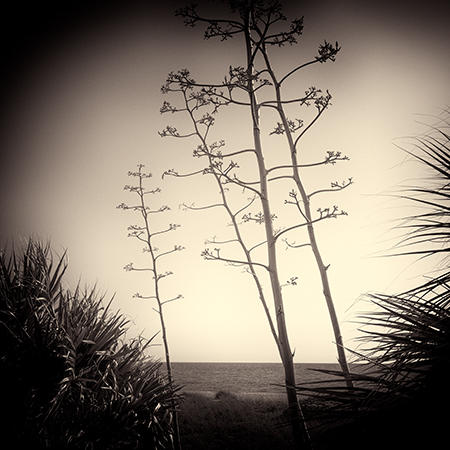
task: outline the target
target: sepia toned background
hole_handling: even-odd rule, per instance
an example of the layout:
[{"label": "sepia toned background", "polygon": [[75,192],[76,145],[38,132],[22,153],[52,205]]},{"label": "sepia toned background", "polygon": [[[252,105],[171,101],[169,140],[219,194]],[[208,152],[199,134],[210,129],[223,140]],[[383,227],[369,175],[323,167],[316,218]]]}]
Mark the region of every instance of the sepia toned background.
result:
[{"label": "sepia toned background", "polygon": [[[167,306],[168,329],[173,361],[278,361],[278,356],[251,279],[240,269],[201,259],[205,239],[227,237],[226,221],[221,211],[188,212],[178,206],[183,203],[202,205],[215,199],[215,188],[206,177],[187,179],[160,178],[163,171],[172,168],[185,172],[202,166],[191,157],[196,142],[164,140],[156,133],[169,123],[186,124],[182,118],[160,115],[159,109],[164,98],[159,90],[169,71],[187,67],[198,81],[221,80],[229,67],[243,62],[243,52],[237,39],[222,43],[203,40],[201,28],[186,28],[172,12],[184,2],[168,1],[158,6],[147,6],[142,2],[118,3],[100,2],[57,10],[44,5],[35,10],[10,12],[11,31],[2,31],[4,66],[2,89],[0,183],[0,228],[2,243],[32,234],[51,241],[56,252],[68,251],[70,283],[95,284],[109,296],[115,293],[114,303],[133,323],[132,331],[150,337],[159,329],[159,321],[149,302],[131,298],[136,291],[148,295],[146,274],[124,272],[126,263],[145,261],[140,246],[126,237],[126,227],[139,219],[116,208],[117,203],[133,201],[123,187],[130,182],[126,174],[141,162],[154,174],[151,185],[162,189],[156,205],[168,204],[172,210],[158,219],[158,223],[180,223],[183,227],[163,238],[160,248],[181,244],[187,248],[164,262],[175,273],[166,284],[167,298],[182,293],[184,298]],[[331,181],[353,177],[355,184],[344,191],[324,198],[316,207],[337,204],[350,215],[319,224],[316,231],[325,261],[330,264],[329,276],[346,340],[356,336],[355,314],[366,307],[357,298],[366,291],[400,291],[431,269],[432,262],[413,258],[379,258],[397,243],[396,219],[409,213],[405,203],[389,195],[427,175],[395,145],[407,147],[408,137],[424,131],[423,123],[432,123],[446,105],[450,67],[448,56],[448,9],[443,2],[379,2],[373,7],[356,1],[326,2],[285,2],[287,17],[305,16],[304,35],[299,45],[274,52],[275,67],[281,73],[313,57],[324,38],[343,47],[335,63],[320,64],[302,72],[286,86],[287,94],[303,93],[311,84],[333,93],[332,106],[303,142],[305,161],[320,160],[326,150],[343,151],[351,160],[306,174],[309,187],[328,186]],[[298,275],[299,285],[284,289],[289,331],[297,362],[336,362],[331,328],[312,254],[306,249],[292,250],[279,243],[282,281]],[[245,113],[233,110],[219,114],[213,135],[226,140],[231,149],[251,145]],[[275,161],[279,152],[285,151],[283,139],[268,135],[276,121],[269,116],[263,120],[268,161]],[[283,203],[283,186],[274,189],[273,208],[280,220],[292,220]],[[203,2],[205,11],[214,12],[224,9],[219,2]],[[302,236],[293,234],[291,239],[301,242]],[[154,354],[161,355],[161,347],[154,346]]]}]

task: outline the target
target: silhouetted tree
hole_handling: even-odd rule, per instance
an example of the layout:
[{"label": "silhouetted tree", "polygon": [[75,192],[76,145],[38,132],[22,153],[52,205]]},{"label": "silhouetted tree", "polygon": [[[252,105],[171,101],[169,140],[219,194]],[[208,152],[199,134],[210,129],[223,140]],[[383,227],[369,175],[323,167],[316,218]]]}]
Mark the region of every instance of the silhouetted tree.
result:
[{"label": "silhouetted tree", "polygon": [[168,340],[164,312],[164,306],[168,303],[182,298],[181,294],[171,298],[164,298],[162,294],[160,285],[162,280],[172,275],[172,271],[161,271],[159,264],[159,260],[164,257],[175,252],[181,251],[185,248],[176,244],[172,248],[165,251],[160,251],[154,244],[155,237],[163,235],[177,229],[179,225],[170,223],[165,229],[154,230],[150,222],[150,216],[154,214],[162,213],[170,209],[167,205],[163,205],[156,209],[152,209],[147,205],[146,196],[157,194],[161,192],[160,188],[151,189],[147,190],[143,180],[150,178],[152,175],[143,171],[144,164],[138,164],[138,171],[129,171],[128,175],[133,178],[137,179],[137,185],[126,185],[124,189],[136,195],[138,199],[137,205],[129,205],[122,203],[118,205],[118,209],[130,210],[136,212],[140,215],[142,220],[140,225],[130,225],[128,228],[128,237],[136,239],[144,244],[143,251],[148,253],[150,257],[150,267],[135,267],[133,263],[128,264],[123,268],[128,271],[145,271],[150,272],[153,282],[153,295],[146,296],[139,293],[134,294],[134,298],[155,300],[157,307],[152,309],[159,315],[163,342],[168,380],[172,390],[172,407],[174,434],[174,440],[173,445],[174,449],[181,449],[180,437],[177,411],[174,397],[175,393]]},{"label": "silhouetted tree", "polygon": [[[285,19],[278,1],[239,1],[230,3],[237,19],[201,17],[194,5],[183,8],[175,13],[184,19],[186,26],[206,23],[205,38],[217,37],[222,41],[238,35],[242,37],[245,54],[245,63],[230,67],[221,83],[197,83],[187,69],[170,73],[162,89],[163,94],[178,94],[181,103],[175,105],[165,100],[160,113],[185,113],[191,121],[190,129],[182,132],[170,125],[160,132],[161,137],[188,138],[195,137],[199,143],[192,156],[206,161],[202,168],[187,174],[174,169],[167,170],[164,175],[179,177],[209,175],[213,177],[220,193],[220,201],[204,206],[184,205],[187,209],[201,210],[223,206],[235,235],[230,239],[219,240],[214,238],[208,242],[216,247],[204,249],[202,255],[207,259],[245,267],[253,278],[284,367],[287,397],[294,436],[298,445],[310,445],[309,434],[296,393],[293,358],[286,326],[282,287],[297,284],[297,277],[291,277],[284,285],[280,283],[276,244],[293,231],[305,227],[308,232],[308,242],[298,246],[286,240],[289,247],[311,246],[320,272],[323,288],[334,330],[339,361],[349,386],[351,382],[338,321],[330,290],[326,266],[322,260],[314,230],[315,223],[347,214],[336,206],[321,208],[313,215],[311,208],[311,198],[322,193],[342,190],[351,184],[352,180],[331,183],[330,188],[307,192],[299,172],[301,168],[320,166],[348,159],[339,152],[329,151],[323,159],[317,162],[301,164],[298,159],[298,146],[301,138],[316,122],[330,104],[331,95],[311,86],[298,98],[284,100],[281,96],[281,84],[302,68],[312,64],[333,61],[340,48],[327,42],[320,45],[317,56],[310,62],[297,65],[284,76],[278,78],[270,62],[268,47],[290,45],[295,44],[303,29],[303,19],[294,19],[287,31],[277,29]],[[209,137],[219,109],[231,105],[240,107],[249,113],[253,143],[252,147],[224,152],[225,140],[214,141]],[[267,166],[262,140],[261,121],[262,111],[276,110],[281,120],[270,134],[287,136],[288,161],[284,163],[280,153],[280,165]],[[276,229],[273,222],[278,218],[273,212],[274,199],[269,196],[269,184],[286,179],[291,184],[285,204],[295,206],[302,220]],[[304,106],[315,105],[318,114],[306,125],[299,119],[291,120],[287,118],[285,108],[293,104]],[[268,273],[274,305],[275,317],[272,317],[262,286],[260,268]],[[264,238],[255,242],[255,236],[247,237],[244,229],[245,223],[257,223],[264,225]],[[224,256],[223,245],[238,244],[245,257]],[[254,179],[244,178],[240,165],[249,163],[249,157],[253,158],[250,164]],[[259,262],[255,256],[256,250],[265,249],[267,263]],[[236,192],[243,192],[251,195],[244,203],[236,198]],[[262,209],[256,212],[251,209],[258,205]],[[292,137],[299,131],[297,138]]]}]

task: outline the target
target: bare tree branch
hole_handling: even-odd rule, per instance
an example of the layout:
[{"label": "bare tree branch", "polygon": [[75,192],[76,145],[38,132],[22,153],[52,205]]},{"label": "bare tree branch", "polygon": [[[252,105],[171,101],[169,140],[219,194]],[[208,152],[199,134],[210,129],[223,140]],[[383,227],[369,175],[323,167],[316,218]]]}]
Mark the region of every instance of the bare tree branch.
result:
[{"label": "bare tree branch", "polygon": [[269,267],[264,264],[252,261],[252,262],[247,261],[221,257],[219,253],[220,253],[220,249],[217,248],[213,250],[217,253],[213,254],[207,247],[201,254],[206,260],[210,260],[226,262],[226,263],[242,265],[249,266],[255,266],[262,267],[269,271]]},{"label": "bare tree branch", "polygon": [[184,297],[180,294],[175,297],[167,300],[162,301],[161,304],[162,305],[175,301]]},{"label": "bare tree branch", "polygon": [[[299,135],[295,140],[293,145],[295,150],[297,149],[297,145],[299,141],[304,135],[316,122],[322,114],[325,111],[326,107],[321,107],[323,108],[318,107],[318,112],[315,117],[309,124]],[[331,99],[331,95],[329,94],[328,93],[329,97],[326,103],[327,107],[329,103],[329,99]]]},{"label": "bare tree branch", "polygon": [[353,182],[352,178],[348,178],[346,182],[345,179],[342,183],[336,182],[332,182],[331,184],[331,188],[325,189],[321,189],[311,192],[313,193],[308,194],[308,198],[310,198],[318,194],[328,192],[333,192],[340,191],[346,188],[352,184],[353,184]]},{"label": "bare tree branch", "polygon": [[182,225],[174,224],[169,224],[169,227],[166,229],[158,231],[152,232],[152,236],[156,236],[157,235],[162,234],[175,230],[181,226]]},{"label": "bare tree branch", "polygon": [[282,240],[286,245],[287,246],[286,249],[289,248],[293,248],[297,249],[298,248],[302,248],[307,246],[311,246],[310,242],[300,244],[296,244],[294,240],[291,244],[287,239],[287,238],[282,239]]},{"label": "bare tree branch", "polygon": [[281,86],[283,82],[295,73],[300,70],[310,65],[317,63],[322,63],[328,60],[334,61],[337,54],[341,48],[336,41],[336,43],[334,47],[326,41],[319,47],[319,55],[313,60],[307,62],[296,67],[283,76],[278,83],[279,86]]},{"label": "bare tree branch", "polygon": [[341,152],[328,151],[326,157],[321,161],[314,163],[301,164],[293,165],[281,165],[272,167],[267,170],[267,174],[274,170],[300,168],[313,167],[321,165],[330,164],[334,164],[338,161],[350,160],[346,155],[341,156]]},{"label": "bare tree branch", "polygon": [[250,248],[248,249],[249,253],[250,253],[254,250],[262,245],[266,244],[267,242],[267,240],[263,240],[265,241],[262,241],[256,244]]},{"label": "bare tree branch", "polygon": [[155,271],[151,268],[138,268],[134,267],[133,263],[129,263],[123,267],[124,270],[129,271],[148,271],[153,272]]},{"label": "bare tree branch", "polygon": [[224,245],[222,244],[235,243],[235,242],[239,243],[239,240],[237,239],[232,239],[221,241],[217,241],[215,236],[211,239],[209,239],[205,240],[205,245],[213,244]]},{"label": "bare tree branch", "polygon": [[200,170],[189,173],[184,174],[180,174],[176,171],[173,169],[169,169],[163,172],[162,177],[163,178],[166,176],[172,176],[180,178],[188,177],[201,174],[203,175],[207,173],[209,173],[210,169],[209,168],[205,168]]},{"label": "bare tree branch", "polygon": [[209,209],[216,207],[222,207],[225,205],[222,203],[220,203],[208,205],[200,207],[195,207],[193,202],[190,206],[184,203],[179,206],[181,206],[186,210],[190,210],[197,211]]},{"label": "bare tree branch", "polygon": [[328,208],[323,209],[319,208],[318,211],[320,215],[318,218],[303,223],[297,224],[282,230],[276,234],[274,239],[276,240],[284,234],[295,229],[297,229],[304,226],[308,226],[326,219],[335,218],[342,215],[344,216],[348,214],[344,211],[339,211],[336,205],[332,209]]},{"label": "bare tree branch", "polygon": [[162,257],[178,251],[184,250],[186,248],[184,247],[179,245],[175,245],[173,249],[169,250],[154,256],[155,261],[161,258]]},{"label": "bare tree branch", "polygon": [[231,215],[234,217],[236,217],[242,212],[248,208],[253,204],[257,197],[255,194],[253,197],[249,199],[249,202],[237,211]]}]

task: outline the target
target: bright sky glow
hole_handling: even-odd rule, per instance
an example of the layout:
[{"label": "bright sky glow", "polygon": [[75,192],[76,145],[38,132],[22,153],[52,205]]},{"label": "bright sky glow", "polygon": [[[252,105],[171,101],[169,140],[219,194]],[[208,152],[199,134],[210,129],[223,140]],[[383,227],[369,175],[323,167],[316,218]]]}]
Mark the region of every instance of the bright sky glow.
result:
[{"label": "bright sky glow", "polygon": [[[158,224],[179,223],[183,227],[163,238],[160,248],[183,244],[187,249],[166,260],[167,268],[175,273],[167,283],[167,298],[180,294],[185,298],[167,305],[168,332],[173,361],[279,361],[253,282],[242,270],[200,258],[205,239],[228,237],[221,210],[186,212],[178,207],[183,202],[200,206],[214,200],[217,190],[209,178],[160,180],[162,171],[172,168],[183,172],[202,167],[191,155],[198,142],[161,139],[156,132],[170,123],[187,123],[171,115],[160,116],[159,109],[164,98],[159,90],[169,71],[187,67],[198,81],[221,80],[230,65],[243,61],[239,42],[203,41],[200,28],[187,29],[172,14],[176,2],[165,2],[166,7],[120,17],[86,28],[48,50],[37,64],[30,66],[20,90],[12,94],[8,129],[3,132],[3,146],[9,157],[0,169],[1,188],[4,194],[0,199],[2,238],[35,235],[51,240],[57,253],[68,249],[70,282],[96,283],[100,291],[116,292],[114,303],[133,323],[132,331],[150,337],[160,328],[150,301],[132,299],[135,291],[149,296],[146,274],[125,272],[122,267],[133,260],[138,266],[145,256],[137,242],[126,238],[126,227],[137,222],[139,217],[115,208],[121,202],[132,203],[133,197],[122,188],[130,182],[126,173],[142,163],[155,175],[148,186],[162,188],[155,205],[168,204],[173,210],[158,217]],[[320,160],[327,150],[341,151],[351,160],[316,169],[305,175],[309,187],[328,187],[330,182],[353,177],[355,184],[341,193],[325,194],[315,206],[338,205],[350,215],[319,224],[316,230],[325,261],[330,264],[330,281],[345,338],[348,344],[357,335],[352,319],[366,306],[355,301],[367,291],[391,292],[408,286],[433,268],[429,261],[415,262],[414,258],[371,258],[386,251],[395,243],[394,220],[407,211],[404,203],[384,195],[423,176],[420,166],[407,160],[394,143],[404,144],[407,136],[423,131],[418,121],[431,122],[418,113],[437,115],[448,102],[448,29],[438,10],[427,14],[428,3],[417,9],[388,8],[389,2],[375,11],[355,1],[334,7],[320,1],[320,7],[287,5],[288,17],[306,15],[303,44],[274,51],[275,66],[279,73],[313,57],[322,40],[338,41],[343,48],[335,63],[317,65],[300,73],[287,87],[286,98],[314,85],[333,93],[332,106],[303,142],[304,160]],[[299,285],[284,288],[289,331],[296,362],[336,362],[333,338],[315,264],[309,249],[289,250],[280,241],[279,254],[282,281],[298,275]],[[226,140],[229,150],[251,146],[244,112],[231,110],[218,114],[215,135]],[[268,164],[286,150],[283,137],[268,136],[276,118],[268,116],[263,119]],[[291,214],[282,203],[288,192],[283,184],[273,188],[273,210],[281,222]],[[247,224],[249,233],[262,233],[261,225]],[[302,243],[302,235],[293,233],[289,239]],[[154,347],[155,354],[162,356],[162,347]]]}]

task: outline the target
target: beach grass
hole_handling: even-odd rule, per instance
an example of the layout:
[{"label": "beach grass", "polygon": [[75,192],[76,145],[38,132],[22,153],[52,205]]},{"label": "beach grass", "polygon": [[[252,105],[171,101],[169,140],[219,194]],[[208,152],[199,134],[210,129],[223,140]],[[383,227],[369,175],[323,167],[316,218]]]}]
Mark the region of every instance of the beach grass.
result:
[{"label": "beach grass", "polygon": [[183,450],[250,449],[292,449],[292,438],[285,411],[286,407],[284,398],[276,395],[265,394],[257,395],[233,394],[227,391],[220,391],[216,393],[210,392],[195,393],[191,392],[185,393],[180,412],[180,425]]},{"label": "beach grass", "polygon": [[[226,449],[239,450],[250,449],[254,450],[277,449],[284,449],[289,450],[294,448],[290,426],[287,414],[286,398],[284,394],[264,393],[234,393],[222,390],[217,392],[185,392],[180,409],[180,425],[183,450],[211,450]],[[343,425],[346,419],[327,416],[323,414],[325,405],[314,399],[306,399],[303,403],[304,412],[308,419],[311,432],[315,438],[323,434],[324,429],[332,429],[336,424]]]},{"label": "beach grass", "polygon": [[[262,393],[234,394],[227,391],[216,392],[186,392],[180,408],[180,421],[181,439],[183,450],[293,450],[294,446],[286,412],[286,399],[281,395]],[[442,426],[439,433],[439,423],[421,422],[411,408],[406,409],[401,407],[374,412],[370,414],[354,411],[353,415],[343,415],[326,402],[304,399],[303,408],[315,450],[334,450],[344,448],[348,450],[380,450],[438,448],[442,435]]]}]

